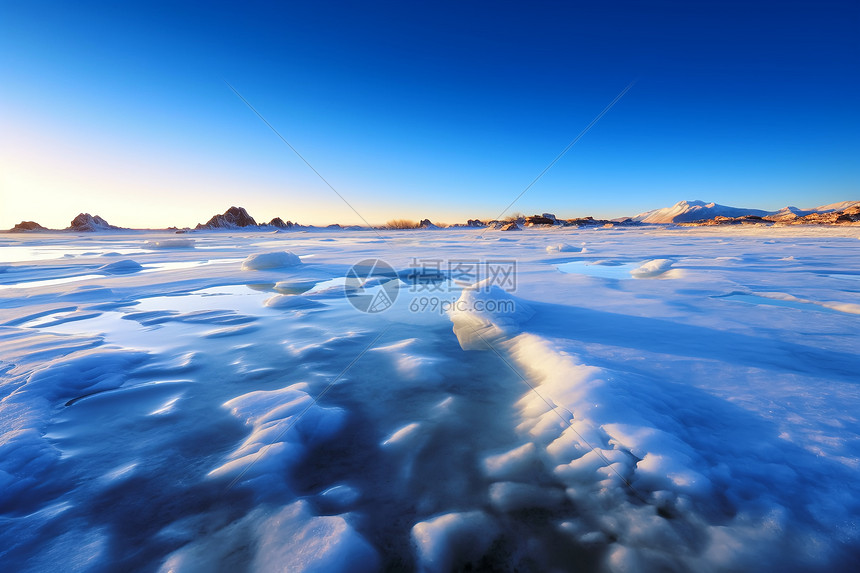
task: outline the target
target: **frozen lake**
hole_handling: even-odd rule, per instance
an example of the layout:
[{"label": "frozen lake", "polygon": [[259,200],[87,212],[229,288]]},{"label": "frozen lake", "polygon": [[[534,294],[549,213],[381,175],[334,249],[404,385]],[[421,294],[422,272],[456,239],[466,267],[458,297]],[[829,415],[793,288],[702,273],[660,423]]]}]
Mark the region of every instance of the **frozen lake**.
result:
[{"label": "frozen lake", "polygon": [[140,571],[715,571],[851,569],[860,558],[860,281],[860,228],[615,228],[602,229],[379,231],[192,232],[181,236],[163,232],[0,234],[0,562],[5,570]]}]

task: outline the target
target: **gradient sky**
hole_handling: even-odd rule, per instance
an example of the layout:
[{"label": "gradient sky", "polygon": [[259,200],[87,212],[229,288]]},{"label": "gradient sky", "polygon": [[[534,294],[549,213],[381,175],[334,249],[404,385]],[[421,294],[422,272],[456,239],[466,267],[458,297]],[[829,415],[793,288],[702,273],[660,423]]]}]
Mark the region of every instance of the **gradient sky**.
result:
[{"label": "gradient sky", "polygon": [[0,229],[26,219],[62,228],[79,212],[99,214],[115,225],[134,227],[192,226],[233,205],[245,206],[259,222],[276,216],[304,223],[357,223],[361,220],[245,106],[225,84],[228,80],[372,224],[398,217],[456,223],[471,217],[494,218],[633,79],[635,86],[511,210],[518,213],[553,211],[559,216],[625,216],[692,198],[764,209],[818,205],[860,197],[860,2],[669,1],[665,2],[284,2],[280,3],[54,2],[0,0]]}]

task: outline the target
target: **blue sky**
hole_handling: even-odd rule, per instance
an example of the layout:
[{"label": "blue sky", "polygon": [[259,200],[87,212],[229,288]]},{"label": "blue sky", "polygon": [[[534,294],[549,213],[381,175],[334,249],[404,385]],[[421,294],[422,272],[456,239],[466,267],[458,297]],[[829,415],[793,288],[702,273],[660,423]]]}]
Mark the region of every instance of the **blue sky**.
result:
[{"label": "blue sky", "polygon": [[30,218],[50,226],[65,226],[77,212],[87,211],[124,226],[193,225],[232,205],[244,205],[259,221],[277,216],[306,223],[361,222],[226,86],[225,79],[242,93],[370,223],[398,217],[449,222],[495,217],[631,80],[637,83],[582,140],[511,209],[525,213],[552,211],[561,216],[623,216],[693,198],[773,210],[790,203],[802,207],[860,198],[860,5],[856,2],[349,2],[243,4],[0,2],[0,229]]}]

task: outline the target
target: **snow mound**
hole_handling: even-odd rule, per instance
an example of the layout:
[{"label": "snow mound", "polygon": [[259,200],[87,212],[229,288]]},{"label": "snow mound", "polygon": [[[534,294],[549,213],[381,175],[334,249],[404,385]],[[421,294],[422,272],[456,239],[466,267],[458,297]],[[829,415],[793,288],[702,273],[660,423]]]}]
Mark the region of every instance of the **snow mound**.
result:
[{"label": "snow mound", "polygon": [[254,561],[251,569],[255,571],[325,572],[355,572],[359,573],[377,571],[380,565],[380,559],[373,547],[340,516],[313,516],[307,501],[298,501],[288,506],[258,526],[258,544]]},{"label": "snow mound", "polygon": [[550,253],[557,252],[587,252],[587,250],[584,246],[582,247],[577,247],[569,244],[563,243],[558,243],[560,244],[548,245],[546,248],[546,252]]},{"label": "snow mound", "polygon": [[129,259],[126,259],[103,265],[97,269],[97,270],[103,273],[110,274],[124,274],[138,272],[143,268],[140,264],[133,260]]},{"label": "snow mound", "polygon": [[528,304],[491,282],[491,279],[486,279],[463,290],[459,298],[448,313],[453,323],[453,329],[463,349],[484,349],[488,341],[504,336],[510,336],[518,332],[520,325],[532,317],[535,312]]},{"label": "snow mound", "polygon": [[318,405],[307,392],[307,384],[295,384],[285,388],[269,391],[255,391],[237,397],[223,404],[234,415],[252,428],[251,434],[228,456],[223,464],[209,473],[210,477],[230,477],[254,486],[258,493],[263,496],[289,489],[288,480],[291,472],[304,457],[309,448],[331,439],[341,430],[345,422],[345,412],[339,408],[325,408]]},{"label": "snow mound", "polygon": [[411,534],[419,569],[426,572],[449,572],[456,565],[465,564],[478,559],[487,551],[498,533],[498,527],[488,515],[480,511],[471,511],[458,513],[448,513],[429,520],[420,522],[413,526]]},{"label": "snow mound", "polygon": [[291,252],[285,251],[273,251],[269,252],[259,253],[248,256],[242,264],[242,270],[263,270],[284,268],[297,266],[303,264],[298,256]]},{"label": "snow mound", "polygon": [[533,478],[537,473],[540,467],[540,462],[535,444],[530,441],[503,454],[492,455],[485,458],[483,464],[484,473],[489,478],[496,480],[527,480]]},{"label": "snow mound", "polygon": [[279,281],[274,285],[273,289],[281,294],[300,294],[310,290],[320,281],[314,280],[302,280],[288,279],[290,280]]},{"label": "snow mound", "polygon": [[[315,516],[308,501],[299,500],[274,510],[255,509],[239,519],[216,529],[212,523],[191,521],[166,527],[158,534],[162,539],[191,538],[190,542],[168,555],[159,569],[160,573],[184,572],[201,573],[212,571],[242,571],[337,572],[356,571],[361,573],[379,570],[380,558],[376,551],[349,523],[349,515]],[[206,535],[194,536],[204,530]]]},{"label": "snow mound", "polygon": [[637,268],[630,271],[630,273],[634,278],[641,279],[657,277],[664,274],[671,268],[673,261],[669,259],[655,259],[646,262]]}]

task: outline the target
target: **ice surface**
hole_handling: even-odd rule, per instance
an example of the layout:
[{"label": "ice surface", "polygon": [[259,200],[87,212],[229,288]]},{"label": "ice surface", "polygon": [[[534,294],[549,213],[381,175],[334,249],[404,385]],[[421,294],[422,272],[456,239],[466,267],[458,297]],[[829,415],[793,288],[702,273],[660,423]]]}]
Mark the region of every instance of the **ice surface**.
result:
[{"label": "ice surface", "polygon": [[193,248],[195,245],[195,240],[190,238],[173,238],[169,239],[164,239],[153,241],[145,241],[145,246],[151,249],[162,249],[185,248]]},{"label": "ice surface", "polygon": [[[852,570],[860,556],[860,393],[858,387],[860,228],[616,229],[533,229],[483,236],[469,229],[384,233],[385,242],[369,231],[257,232],[198,232],[178,240],[173,233],[115,231],[78,237],[62,234],[0,235],[0,561],[4,570],[320,571],[337,570],[703,571],[774,570]],[[419,289],[402,280],[394,307],[377,314],[360,313],[345,296],[347,271],[354,263],[380,257],[405,277],[418,260],[515,260],[516,288],[444,278]]]},{"label": "ice surface", "polygon": [[558,265],[558,269],[565,273],[582,274],[597,277],[615,279],[628,279],[633,278],[632,272],[641,266],[636,263],[624,263],[601,260],[595,261],[572,261]]}]

